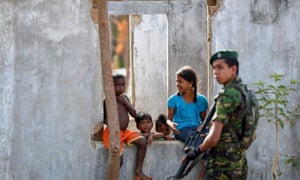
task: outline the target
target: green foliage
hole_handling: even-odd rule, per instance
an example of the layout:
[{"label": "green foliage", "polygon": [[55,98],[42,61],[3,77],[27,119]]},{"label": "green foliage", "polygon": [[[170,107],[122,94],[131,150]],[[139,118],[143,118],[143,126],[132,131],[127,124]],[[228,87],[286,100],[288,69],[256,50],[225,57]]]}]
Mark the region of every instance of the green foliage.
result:
[{"label": "green foliage", "polygon": [[293,167],[298,166],[300,163],[300,158],[296,156],[298,155],[294,154],[291,154],[293,155],[284,155],[285,160],[285,164],[287,165],[291,165]]},{"label": "green foliage", "polygon": [[[275,142],[276,153],[273,161],[272,170],[273,179],[275,179],[282,174],[279,167],[278,139],[279,128],[284,129],[285,123],[289,123],[291,126],[295,125],[296,121],[300,116],[300,105],[298,104],[295,109],[291,110],[289,108],[291,105],[289,100],[292,100],[291,93],[298,91],[299,82],[297,80],[283,81],[285,75],[277,74],[276,73],[269,76],[273,83],[267,85],[266,83],[262,81],[255,83],[258,88],[256,92],[260,106],[260,116],[265,119],[269,122],[274,124],[275,126],[276,144]],[[299,157],[296,155],[283,155],[285,159],[285,164],[289,164],[293,166],[299,164]]]},{"label": "green foliage", "polygon": [[297,86],[299,83],[295,80],[290,80],[289,85],[285,85],[280,82],[283,80],[284,75],[277,74],[273,74],[269,76],[273,80],[273,84],[266,85],[266,83],[262,81],[255,83],[258,88],[256,92],[259,98],[258,99],[260,103],[260,116],[265,118],[269,122],[277,124],[284,129],[285,121],[293,125],[295,124],[295,116],[298,113],[296,109],[292,111],[288,109],[289,101],[291,93],[297,91]]}]

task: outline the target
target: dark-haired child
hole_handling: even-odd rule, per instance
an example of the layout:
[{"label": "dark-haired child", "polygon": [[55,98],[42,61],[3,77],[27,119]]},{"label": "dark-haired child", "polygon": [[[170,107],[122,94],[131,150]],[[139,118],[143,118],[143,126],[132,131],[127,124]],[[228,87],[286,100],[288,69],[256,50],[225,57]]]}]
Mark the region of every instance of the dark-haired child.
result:
[{"label": "dark-haired child", "polygon": [[173,131],[176,139],[185,142],[189,135],[191,133],[195,131],[200,128],[200,125],[204,119],[208,108],[208,102],[206,97],[198,92],[197,85],[198,82],[196,73],[191,66],[184,66],[176,72],[176,80],[177,92],[170,96],[167,101],[168,110],[167,123]]},{"label": "dark-haired child", "polygon": [[[114,84],[117,103],[117,108],[118,112],[120,127],[120,145],[121,163],[123,158],[122,159],[123,148],[122,143],[125,143],[129,145],[133,144],[137,145],[137,157],[135,175],[134,180],[152,180],[152,177],[148,177],[144,174],[142,170],[144,159],[146,154],[147,146],[147,142],[145,137],[141,135],[137,132],[133,131],[127,129],[129,124],[129,113],[132,117],[136,117],[136,111],[130,102],[128,97],[124,94],[126,88],[125,84],[126,84],[125,76],[121,75],[114,75],[113,78]],[[103,132],[103,141],[106,148],[109,148],[109,129],[106,127]],[[104,104],[104,123],[108,124],[107,123],[108,119],[107,120],[107,115],[105,103]]]},{"label": "dark-haired child", "polygon": [[165,134],[164,135],[163,139],[166,140],[175,140],[175,137],[174,137],[170,135],[171,129],[168,125],[167,123],[167,119],[165,115],[164,114],[160,114],[158,118],[155,122],[155,128],[156,132],[161,133]]},{"label": "dark-haired child", "polygon": [[140,132],[147,140],[148,144],[151,144],[154,139],[164,138],[162,137],[166,136],[162,133],[156,133],[152,132],[153,124],[152,120],[152,116],[148,113],[144,112],[139,112],[136,117],[135,120],[136,124],[136,128],[140,130]]},{"label": "dark-haired child", "polygon": [[[189,135],[195,131],[201,128],[201,124],[203,121],[206,115],[208,107],[208,102],[206,97],[198,92],[197,86],[198,82],[196,73],[192,67],[188,66],[182,66],[176,73],[176,80],[177,92],[170,96],[167,101],[168,111],[168,118],[167,123],[173,131],[176,139],[185,142]],[[202,168],[198,179],[202,179],[205,173],[205,168]],[[200,161],[202,167],[204,167],[205,159]]]}]

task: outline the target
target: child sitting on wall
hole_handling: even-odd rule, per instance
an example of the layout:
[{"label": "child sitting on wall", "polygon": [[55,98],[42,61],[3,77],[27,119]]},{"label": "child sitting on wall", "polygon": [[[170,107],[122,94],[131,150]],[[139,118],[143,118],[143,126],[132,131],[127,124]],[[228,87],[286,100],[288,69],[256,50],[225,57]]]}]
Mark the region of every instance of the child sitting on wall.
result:
[{"label": "child sitting on wall", "polygon": [[[167,132],[167,128],[165,128],[160,125],[159,125],[160,127],[161,132],[152,132],[153,124],[152,120],[152,116],[148,113],[144,112],[139,112],[136,117],[135,120],[137,129],[139,129],[141,134],[147,139],[148,144],[151,144],[153,140],[160,140],[158,139],[167,140],[172,140],[172,138],[173,137],[169,136],[170,130],[169,128],[169,132]],[[159,118],[156,122],[159,120],[159,124],[160,123],[163,118],[164,117],[159,116]],[[167,127],[169,127],[168,124]],[[162,125],[164,125],[163,123]]]},{"label": "child sitting on wall", "polygon": [[163,139],[166,140],[175,140],[175,137],[174,137],[170,135],[171,131],[171,129],[168,125],[167,123],[167,119],[165,115],[164,114],[160,114],[158,118],[155,122],[155,128],[156,132],[161,133],[165,134],[164,135]]},{"label": "child sitting on wall", "polygon": [[162,133],[156,133],[152,132],[153,124],[152,120],[152,116],[148,113],[144,112],[139,112],[136,116],[135,120],[136,124],[136,128],[139,129],[141,134],[147,139],[147,143],[150,144],[151,144],[154,139],[159,139],[164,137],[164,134]]},{"label": "child sitting on wall", "polygon": [[[113,78],[116,97],[117,103],[117,111],[119,117],[120,129],[120,147],[121,165],[123,158],[123,143],[130,145],[134,144],[137,145],[137,151],[136,158],[137,156],[135,175],[134,180],[152,180],[152,177],[147,176],[143,173],[142,169],[144,160],[146,154],[147,146],[147,141],[144,136],[139,133],[135,131],[129,130],[127,129],[129,124],[129,113],[132,117],[136,117],[136,111],[129,99],[125,93],[126,87],[126,81],[125,76],[121,75],[114,75]],[[109,148],[110,145],[109,140],[109,130],[107,126],[103,132],[103,142],[106,148]],[[109,120],[107,117],[107,110],[104,102],[104,122],[106,125]]]}]

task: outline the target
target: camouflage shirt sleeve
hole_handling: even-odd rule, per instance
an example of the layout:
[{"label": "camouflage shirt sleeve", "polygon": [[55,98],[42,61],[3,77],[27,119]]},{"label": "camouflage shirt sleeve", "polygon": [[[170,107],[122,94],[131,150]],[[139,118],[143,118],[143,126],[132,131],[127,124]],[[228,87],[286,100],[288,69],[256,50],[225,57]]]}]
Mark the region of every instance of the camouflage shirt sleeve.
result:
[{"label": "camouflage shirt sleeve", "polygon": [[228,124],[232,118],[234,114],[239,107],[241,102],[241,96],[240,92],[236,89],[232,87],[227,87],[229,88],[223,89],[221,90],[218,96],[216,106],[216,115],[215,113],[216,118],[213,120],[220,122],[224,124],[224,126]]}]

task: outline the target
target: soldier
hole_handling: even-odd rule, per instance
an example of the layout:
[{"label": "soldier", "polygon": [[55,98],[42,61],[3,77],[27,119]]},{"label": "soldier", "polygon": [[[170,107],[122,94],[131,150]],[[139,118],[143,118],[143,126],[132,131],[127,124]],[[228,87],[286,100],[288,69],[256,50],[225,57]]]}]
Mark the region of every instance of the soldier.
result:
[{"label": "soldier", "polygon": [[215,98],[216,104],[216,110],[211,122],[210,130],[203,143],[199,147],[192,150],[188,153],[188,158],[193,159],[202,152],[204,152],[210,149],[208,161],[206,169],[205,179],[214,180],[229,180],[233,179],[238,180],[246,180],[248,168],[244,149],[240,148],[240,145],[238,137],[241,134],[242,118],[236,118],[240,107],[242,106],[243,101],[241,92],[231,85],[236,85],[242,82],[238,75],[239,70],[238,53],[235,51],[226,50],[217,52],[210,57],[210,64],[212,65],[214,77],[218,83],[224,86]]}]

